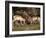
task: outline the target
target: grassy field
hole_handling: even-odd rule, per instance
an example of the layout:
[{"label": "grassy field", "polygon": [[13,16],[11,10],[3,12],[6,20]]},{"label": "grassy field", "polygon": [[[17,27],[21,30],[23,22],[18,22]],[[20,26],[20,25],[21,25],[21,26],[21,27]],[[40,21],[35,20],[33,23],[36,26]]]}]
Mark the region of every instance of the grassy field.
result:
[{"label": "grassy field", "polygon": [[30,25],[24,24],[23,26],[21,25],[17,26],[16,24],[14,27],[15,28],[11,30],[13,31],[21,31],[32,30],[40,30],[40,24],[28,24]]}]

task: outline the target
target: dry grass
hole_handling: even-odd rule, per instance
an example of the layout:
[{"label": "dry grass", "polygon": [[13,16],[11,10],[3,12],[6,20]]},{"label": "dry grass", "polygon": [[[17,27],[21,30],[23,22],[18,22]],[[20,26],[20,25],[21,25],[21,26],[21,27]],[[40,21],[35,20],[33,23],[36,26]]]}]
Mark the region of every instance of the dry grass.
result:
[{"label": "dry grass", "polygon": [[31,24],[27,25],[29,24],[25,24],[23,25],[15,25],[13,30],[12,28],[12,31],[20,31],[31,30],[40,30],[40,24]]}]

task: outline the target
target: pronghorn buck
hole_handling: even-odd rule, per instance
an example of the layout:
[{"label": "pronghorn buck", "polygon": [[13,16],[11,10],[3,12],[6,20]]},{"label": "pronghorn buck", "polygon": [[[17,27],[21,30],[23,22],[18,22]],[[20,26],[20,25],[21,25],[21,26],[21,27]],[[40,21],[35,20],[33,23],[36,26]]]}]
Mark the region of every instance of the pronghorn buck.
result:
[{"label": "pronghorn buck", "polygon": [[22,16],[18,15],[14,15],[16,16],[13,16],[13,18],[14,20],[12,21],[18,25],[21,24],[21,25],[25,24],[25,20]]},{"label": "pronghorn buck", "polygon": [[36,18],[38,17],[32,17],[32,23],[40,23],[40,17]]},{"label": "pronghorn buck", "polygon": [[29,24],[33,24],[40,23],[40,17],[36,18],[38,17],[28,17],[26,21],[28,25]]}]

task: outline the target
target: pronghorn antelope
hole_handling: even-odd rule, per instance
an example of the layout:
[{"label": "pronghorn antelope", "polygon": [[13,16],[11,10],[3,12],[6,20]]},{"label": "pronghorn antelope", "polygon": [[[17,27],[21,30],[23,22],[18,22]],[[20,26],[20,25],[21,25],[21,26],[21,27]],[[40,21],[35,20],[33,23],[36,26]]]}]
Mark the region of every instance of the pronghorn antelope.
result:
[{"label": "pronghorn antelope", "polygon": [[40,17],[36,18],[38,17],[28,17],[26,20],[27,24],[33,24],[40,23]]},{"label": "pronghorn antelope", "polygon": [[19,25],[20,23],[21,25],[25,24],[25,20],[22,16],[17,15],[13,16],[13,18],[14,20],[12,21]]},{"label": "pronghorn antelope", "polygon": [[40,23],[40,17],[32,17],[32,23]]}]

